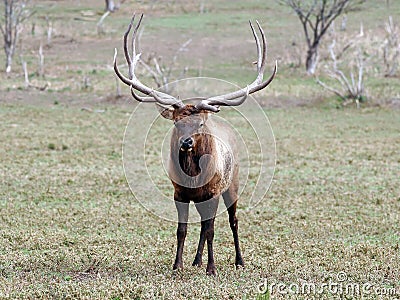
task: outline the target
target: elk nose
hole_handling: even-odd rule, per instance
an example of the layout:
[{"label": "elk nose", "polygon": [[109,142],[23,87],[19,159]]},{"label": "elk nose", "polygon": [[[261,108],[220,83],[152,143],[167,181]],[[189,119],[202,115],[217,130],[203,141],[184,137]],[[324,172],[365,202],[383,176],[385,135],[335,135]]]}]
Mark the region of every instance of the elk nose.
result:
[{"label": "elk nose", "polygon": [[194,140],[190,137],[185,139],[184,139],[181,144],[181,148],[179,148],[183,151],[190,151],[192,149],[194,142]]}]

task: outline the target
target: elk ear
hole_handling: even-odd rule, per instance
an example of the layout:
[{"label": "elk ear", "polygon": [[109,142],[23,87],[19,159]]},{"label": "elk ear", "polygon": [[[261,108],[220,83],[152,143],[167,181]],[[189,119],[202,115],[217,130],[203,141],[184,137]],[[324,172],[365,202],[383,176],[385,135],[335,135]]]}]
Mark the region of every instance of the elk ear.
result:
[{"label": "elk ear", "polygon": [[174,108],[170,107],[166,107],[161,105],[157,103],[156,104],[157,108],[161,115],[163,117],[170,120],[174,120],[173,119]]}]

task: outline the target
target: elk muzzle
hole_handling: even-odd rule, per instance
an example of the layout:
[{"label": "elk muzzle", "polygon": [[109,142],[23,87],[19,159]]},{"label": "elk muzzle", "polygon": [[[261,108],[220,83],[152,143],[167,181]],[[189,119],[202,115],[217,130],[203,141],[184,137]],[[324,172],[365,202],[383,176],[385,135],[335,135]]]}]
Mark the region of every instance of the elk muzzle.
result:
[{"label": "elk muzzle", "polygon": [[189,138],[183,138],[181,139],[181,143],[180,150],[183,151],[187,152],[191,151],[194,145],[194,141],[192,137],[187,137]]}]

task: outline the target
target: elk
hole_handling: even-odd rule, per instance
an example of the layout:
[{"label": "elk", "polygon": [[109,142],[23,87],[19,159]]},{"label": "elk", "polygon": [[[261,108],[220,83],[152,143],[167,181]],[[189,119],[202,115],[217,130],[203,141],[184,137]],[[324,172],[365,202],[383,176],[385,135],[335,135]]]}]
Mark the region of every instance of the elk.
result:
[{"label": "elk", "polygon": [[[235,132],[227,125],[217,123],[213,118],[213,114],[218,113],[221,106],[237,106],[243,103],[249,95],[265,88],[272,82],[277,71],[277,62],[272,74],[268,80],[263,81],[267,53],[266,38],[263,30],[257,21],[257,26],[261,35],[262,45],[253,25],[249,22],[256,44],[258,56],[256,64],[258,73],[256,79],[246,87],[229,93],[210,97],[198,97],[189,99],[196,100],[195,104],[185,104],[186,99],[182,100],[166,93],[152,89],[139,81],[135,74],[135,68],[141,54],[136,52],[135,39],[143,17],[143,13],[132,32],[130,51],[128,47],[129,35],[134,24],[135,14],[132,18],[124,35],[123,42],[124,55],[128,65],[128,77],[121,73],[117,64],[117,48],[114,55],[114,70],[119,79],[129,87],[133,98],[139,102],[154,103],[161,107],[160,111],[162,116],[174,122],[170,145],[170,160],[168,173],[174,189],[174,199],[178,217],[176,258],[173,266],[174,270],[183,268],[182,256],[187,229],[189,204],[192,200],[201,218],[201,226],[200,237],[195,258],[192,265],[201,266],[204,246],[207,240],[208,259],[206,271],[207,275],[216,275],[213,251],[214,223],[219,202],[219,197],[222,196],[228,211],[230,227],[233,235],[235,250],[235,263],[236,267],[244,266],[239,244],[238,231],[238,220],[236,216],[236,211],[238,199],[239,175],[238,154],[236,149]],[[137,92],[144,94],[140,96]]]}]

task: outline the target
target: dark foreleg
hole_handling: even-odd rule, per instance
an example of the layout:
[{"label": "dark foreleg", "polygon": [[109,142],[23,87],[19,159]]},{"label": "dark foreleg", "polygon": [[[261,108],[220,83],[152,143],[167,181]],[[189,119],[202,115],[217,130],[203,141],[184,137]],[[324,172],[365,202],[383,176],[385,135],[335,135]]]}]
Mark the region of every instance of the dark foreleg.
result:
[{"label": "dark foreleg", "polygon": [[175,270],[179,268],[183,268],[182,253],[183,255],[184,242],[186,237],[187,229],[188,213],[189,203],[186,203],[175,201],[176,209],[177,207],[178,217],[177,239],[177,249],[175,263],[174,262],[173,269]]},{"label": "dark foreleg", "polygon": [[199,242],[195,258],[192,264],[194,266],[198,266],[198,267],[202,266],[202,255],[205,243],[206,237],[205,235],[206,227],[205,221],[202,221],[201,224],[201,228]]},{"label": "dark foreleg", "polygon": [[208,260],[207,267],[206,271],[208,275],[215,275],[216,273],[213,252],[214,225],[215,216],[218,206],[218,198],[214,198],[207,201],[196,204],[196,208],[201,216],[201,227],[199,243],[195,259],[193,262],[194,266],[202,266],[202,255],[204,248],[205,242],[207,239]]}]

